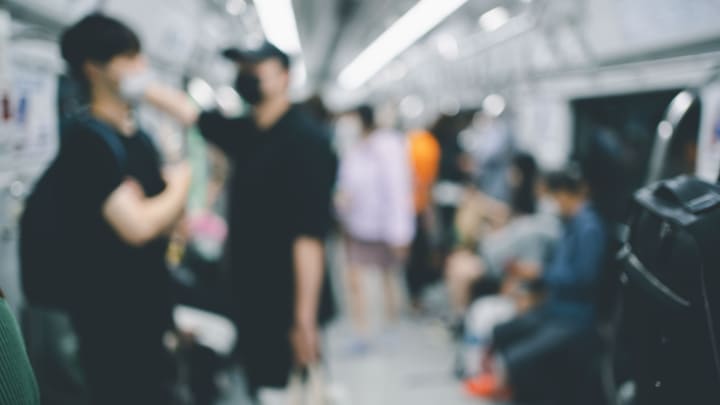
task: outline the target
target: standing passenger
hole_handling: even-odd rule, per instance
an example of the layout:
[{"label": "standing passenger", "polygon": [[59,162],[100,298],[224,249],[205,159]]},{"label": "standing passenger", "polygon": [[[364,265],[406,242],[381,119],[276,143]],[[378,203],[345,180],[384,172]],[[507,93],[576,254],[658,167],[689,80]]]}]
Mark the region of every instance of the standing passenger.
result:
[{"label": "standing passenger", "polygon": [[357,144],[352,147],[341,163],[338,186],[340,219],[347,237],[346,251],[349,269],[348,273],[350,304],[353,319],[359,339],[356,349],[364,351],[367,345],[368,331],[362,274],[363,268],[374,267],[382,272],[384,286],[386,311],[389,319],[397,317],[398,313],[396,270],[401,266],[414,235],[414,215],[411,168],[407,149],[401,135],[390,130],[376,128],[373,111],[368,105],[357,108],[356,115],[360,122],[361,136]]},{"label": "standing passenger", "polygon": [[240,333],[238,351],[244,363],[250,394],[256,398],[260,387],[286,387],[292,366],[307,366],[319,362],[319,324],[325,314],[320,314],[324,273],[324,241],[331,219],[331,191],[335,178],[337,162],[331,150],[326,130],[298,107],[291,104],[288,93],[290,81],[290,61],[287,55],[268,42],[255,50],[229,49],[223,55],[237,64],[239,71],[235,85],[238,92],[253,108],[250,117],[229,119],[216,112],[208,112],[198,115],[177,92],[154,83],[146,86],[142,91],[147,100],[189,125],[196,120],[203,135],[222,149],[235,164],[235,172],[231,181],[228,255],[231,271],[235,315]]},{"label": "standing passenger", "polygon": [[62,53],[73,75],[85,86],[90,100],[89,108],[64,130],[57,164],[63,193],[59,199],[76,248],[72,253],[80,281],[78,306],[69,312],[80,343],[80,355],[93,405],[138,404],[158,405],[170,403],[171,364],[163,345],[163,335],[172,328],[170,282],[165,262],[168,234],[182,215],[188,194],[191,174],[186,164],[162,171],[160,155],[148,135],[137,126],[132,117],[131,103],[120,94],[121,82],[147,70],[137,35],[119,21],[94,13],[63,32],[61,43]]},{"label": "standing passenger", "polygon": [[434,267],[430,239],[435,227],[435,214],[432,202],[432,190],[438,175],[441,156],[440,145],[433,134],[425,130],[417,130],[409,133],[410,157],[413,173],[413,182],[416,218],[416,233],[411,245],[406,271],[406,280],[413,309],[418,310],[422,309],[421,297],[424,289],[441,277],[441,273]]},{"label": "standing passenger", "polygon": [[324,240],[331,223],[331,192],[338,166],[325,129],[297,106],[292,105],[288,94],[290,82],[290,58],[271,43],[266,43],[256,50],[227,49],[223,55],[237,64],[239,72],[235,84],[236,90],[253,108],[250,116],[230,120],[218,112],[199,113],[181,92],[145,79],[128,82],[128,89],[186,125],[198,124],[202,134],[222,149],[234,163],[235,171],[230,183],[229,228],[228,251],[236,321],[239,329],[238,352],[243,360],[251,396],[256,397],[261,387],[279,388],[286,387],[291,368],[316,364],[319,360],[319,325],[330,316],[324,281]]}]

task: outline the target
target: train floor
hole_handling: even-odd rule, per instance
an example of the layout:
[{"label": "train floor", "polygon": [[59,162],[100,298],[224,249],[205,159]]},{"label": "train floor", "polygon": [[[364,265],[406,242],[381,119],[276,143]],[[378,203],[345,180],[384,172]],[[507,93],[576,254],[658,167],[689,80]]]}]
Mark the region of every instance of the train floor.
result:
[{"label": "train floor", "polygon": [[[440,316],[447,304],[442,287],[437,285],[426,296],[431,312],[424,316],[405,315],[399,321],[389,324],[382,320],[382,302],[378,288],[368,288],[369,319],[374,331],[367,351],[359,352],[353,348],[357,342],[349,321],[343,318],[329,327],[324,336],[324,343],[328,368],[330,390],[335,398],[334,405],[394,405],[403,404],[426,405],[501,405],[468,397],[463,391],[461,383],[453,377],[454,344]],[[237,378],[229,394],[219,405],[237,405],[249,403],[243,396],[241,378]],[[379,286],[377,274],[367,274],[366,284]]]},{"label": "train floor", "polygon": [[[406,318],[383,333],[365,354],[351,353],[352,339],[351,327],[345,322],[340,322],[330,328],[325,337],[328,355],[329,385],[338,405],[392,405],[403,404],[426,405],[500,405],[469,398],[463,393],[461,385],[452,375],[453,349],[448,335],[441,323],[425,319],[414,319]],[[241,379],[236,377],[233,388],[219,405],[240,405],[249,404],[243,393]]]}]

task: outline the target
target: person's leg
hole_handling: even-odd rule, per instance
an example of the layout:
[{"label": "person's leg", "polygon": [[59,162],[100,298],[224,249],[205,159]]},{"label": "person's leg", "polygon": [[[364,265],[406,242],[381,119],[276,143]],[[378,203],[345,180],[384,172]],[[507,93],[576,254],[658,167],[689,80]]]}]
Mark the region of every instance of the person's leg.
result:
[{"label": "person's leg", "polygon": [[123,405],[127,404],[150,405],[167,405],[171,404],[168,388],[165,379],[154,372],[158,370],[154,360],[142,354],[138,356],[130,355],[134,348],[129,348],[121,353],[110,353],[117,348],[112,344],[102,347],[96,347],[89,350],[84,349],[83,360],[83,367],[89,391],[90,405]]},{"label": "person's leg", "polygon": [[557,399],[560,389],[569,389],[562,384],[563,379],[559,377],[566,368],[572,364],[573,348],[583,335],[583,329],[564,322],[558,322],[547,318],[533,333],[527,335],[501,351],[500,358],[504,367],[506,384],[510,386],[518,400]]},{"label": "person's leg", "polygon": [[484,268],[481,258],[467,251],[462,250],[454,253],[447,259],[446,278],[446,283],[448,290],[454,316],[462,316],[470,303],[471,295],[471,290],[473,283],[483,276]]},{"label": "person's leg", "polygon": [[171,388],[176,375],[172,358],[163,345],[163,331],[152,325],[135,320],[135,324],[127,317],[109,311],[103,318],[88,318],[78,319],[74,324],[79,341],[79,356],[85,379],[91,405],[124,405],[128,404],[147,405],[170,405],[172,401]]},{"label": "person's leg", "polygon": [[187,350],[186,354],[189,368],[188,373],[189,384],[195,400],[197,404],[213,404],[219,395],[219,389],[215,382],[215,377],[217,372],[220,368],[220,359],[218,355],[210,349],[197,343],[193,343]]},{"label": "person's leg", "polygon": [[400,313],[399,290],[398,285],[398,276],[394,269],[382,269],[384,295],[386,318],[389,323],[393,323],[398,320]]},{"label": "person's leg", "polygon": [[[540,359],[541,353],[534,350],[542,350],[537,343],[538,336],[543,335],[547,320],[541,311],[526,314],[496,327],[493,332],[492,348],[483,365],[485,372],[466,382],[466,389],[472,394],[488,398],[497,398],[510,395],[510,389],[515,400],[541,400],[537,388],[545,385],[548,380],[548,373],[544,369],[533,368]],[[546,336],[542,336],[540,340],[547,344]],[[538,356],[532,357],[527,356],[528,351]],[[527,381],[528,376],[533,377],[534,381]]]},{"label": "person's leg", "polygon": [[410,248],[410,252],[405,270],[405,274],[409,295],[413,308],[417,310],[421,309],[421,296],[424,288],[431,282],[432,276],[430,266],[430,257],[429,250],[430,248],[424,222],[419,216],[416,222],[416,233]]},{"label": "person's leg", "polygon": [[492,340],[494,348],[501,350],[514,344],[519,341],[536,332],[544,324],[543,315],[541,311],[532,311],[516,318],[508,322],[499,325],[494,328]]},{"label": "person's leg", "polygon": [[248,396],[257,401],[261,390],[265,388],[276,389],[283,389],[287,387],[289,377],[293,364],[293,354],[289,339],[290,332],[288,328],[284,328],[280,325],[267,325],[261,326],[255,321],[243,324],[246,328],[250,327],[254,329],[240,341],[239,353],[242,361]]},{"label": "person's leg", "polygon": [[349,262],[347,276],[349,305],[350,314],[355,332],[360,338],[366,338],[368,333],[368,326],[366,310],[366,303],[363,285],[363,268],[357,264]]}]

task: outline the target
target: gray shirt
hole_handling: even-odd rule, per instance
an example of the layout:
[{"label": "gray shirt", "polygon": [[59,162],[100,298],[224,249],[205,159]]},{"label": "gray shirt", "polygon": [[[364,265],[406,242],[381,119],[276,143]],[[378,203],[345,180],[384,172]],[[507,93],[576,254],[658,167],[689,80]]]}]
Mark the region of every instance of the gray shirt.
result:
[{"label": "gray shirt", "polygon": [[540,213],[519,217],[514,219],[504,228],[485,237],[481,244],[480,251],[488,268],[490,274],[497,277],[501,276],[506,265],[513,260],[536,263],[542,266],[550,260],[555,245],[561,233],[561,225],[558,218],[551,214]]}]

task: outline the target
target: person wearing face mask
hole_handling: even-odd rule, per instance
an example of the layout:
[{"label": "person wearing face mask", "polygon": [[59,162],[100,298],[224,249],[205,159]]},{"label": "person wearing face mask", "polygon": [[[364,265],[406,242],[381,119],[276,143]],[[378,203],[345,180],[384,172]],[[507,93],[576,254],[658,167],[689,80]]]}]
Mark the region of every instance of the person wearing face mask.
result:
[{"label": "person wearing face mask", "polygon": [[128,99],[120,84],[130,77],[142,76],[148,69],[137,35],[121,22],[100,14],[92,14],[64,31],[61,40],[62,54],[72,75],[79,81],[89,97],[88,108],[74,116],[62,132],[61,146],[56,162],[59,183],[63,191],[57,201],[64,214],[62,220],[73,243],[68,244],[78,282],[75,301],[69,313],[79,340],[80,358],[92,404],[110,405],[115,404],[170,404],[173,369],[163,343],[164,334],[173,329],[170,281],[165,262],[169,234],[183,214],[191,179],[190,168],[184,163],[162,168],[160,154],[147,134],[132,119],[133,100]]},{"label": "person wearing face mask", "polygon": [[291,104],[288,93],[290,81],[290,61],[288,56],[268,42],[253,50],[228,49],[222,54],[239,66],[239,72],[235,84],[236,91],[253,107],[251,117],[229,120],[216,113],[204,113],[199,117],[198,126],[205,137],[222,148],[235,164],[235,173],[231,185],[230,239],[229,250],[237,322],[241,332],[239,350],[245,367],[251,393],[254,397],[260,387],[285,387],[291,367],[311,365],[319,361],[319,341],[318,326],[326,314],[320,314],[324,273],[324,239],[331,223],[331,191],[335,178],[337,162],[331,149],[325,127],[299,107]]},{"label": "person wearing face mask", "polygon": [[516,280],[533,280],[540,276],[543,265],[548,261],[561,232],[559,220],[553,213],[546,211],[544,183],[540,178],[538,167],[533,157],[525,153],[518,153],[513,157],[508,176],[508,182],[511,186],[512,216],[506,225],[485,235],[478,244],[476,252],[466,249],[460,249],[449,257],[446,267],[446,282],[449,290],[455,318],[461,318],[471,301],[473,290],[478,289],[476,285],[490,282],[494,285],[498,279],[507,283]]},{"label": "person wearing face mask", "polygon": [[596,314],[598,280],[604,264],[608,237],[606,223],[590,201],[590,191],[581,172],[574,166],[562,171],[549,174],[546,182],[549,193],[556,202],[560,215],[564,221],[562,234],[555,247],[552,259],[543,271],[541,280],[545,290],[545,298],[534,308],[516,319],[498,326],[493,330],[492,345],[492,361],[487,370],[477,377],[468,381],[466,387],[473,394],[486,397],[512,397],[519,402],[531,402],[540,398],[557,400],[575,393],[572,389],[574,379],[585,371],[588,364]]},{"label": "person wearing face mask", "polygon": [[127,81],[128,91],[140,96],[185,124],[197,123],[204,137],[221,148],[234,163],[235,171],[230,183],[229,240],[227,244],[235,318],[240,333],[237,351],[244,365],[250,395],[256,398],[260,387],[286,387],[292,367],[315,365],[319,360],[319,326],[332,315],[324,268],[324,240],[331,223],[331,202],[337,167],[337,161],[324,126],[316,121],[301,108],[292,104],[289,97],[290,57],[266,41],[261,47],[252,50],[228,49],[222,54],[239,67],[235,87],[240,96],[253,107],[248,117],[230,119],[215,111],[200,112],[188,103],[186,96],[156,83],[148,83],[138,78]]}]

